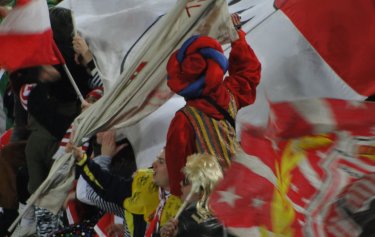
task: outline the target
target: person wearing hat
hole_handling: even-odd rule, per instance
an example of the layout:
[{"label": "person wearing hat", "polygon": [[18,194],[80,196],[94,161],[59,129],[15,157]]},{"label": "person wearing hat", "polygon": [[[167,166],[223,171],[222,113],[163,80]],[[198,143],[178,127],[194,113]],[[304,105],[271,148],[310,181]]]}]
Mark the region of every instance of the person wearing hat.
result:
[{"label": "person wearing hat", "polygon": [[[194,153],[207,153],[215,156],[224,169],[228,166],[238,144],[235,131],[235,119],[238,109],[253,103],[256,96],[256,88],[260,80],[261,65],[251,47],[247,44],[244,31],[238,29],[239,39],[231,43],[231,49],[229,60],[225,57],[220,43],[214,39],[206,36],[193,36],[184,43],[181,48],[172,54],[167,65],[168,79],[167,84],[172,91],[184,97],[186,101],[186,105],[176,113],[172,120],[167,134],[166,153],[166,159],[170,181],[171,193],[175,195],[181,195],[179,183],[183,180],[184,175],[180,170],[185,166],[187,157]],[[238,15],[234,14],[232,20],[236,26],[240,23]],[[228,69],[228,76],[224,77]]]}]

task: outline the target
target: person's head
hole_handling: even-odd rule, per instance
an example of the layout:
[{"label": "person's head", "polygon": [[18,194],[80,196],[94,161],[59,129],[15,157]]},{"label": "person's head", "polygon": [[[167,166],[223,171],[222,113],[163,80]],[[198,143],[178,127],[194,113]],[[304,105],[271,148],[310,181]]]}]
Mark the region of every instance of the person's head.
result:
[{"label": "person's head", "polygon": [[169,181],[167,167],[165,159],[165,151],[163,148],[162,150],[155,160],[152,165],[154,171],[153,180],[156,185],[164,189],[169,190]]},{"label": "person's head", "polygon": [[191,201],[197,201],[197,211],[203,216],[209,214],[209,210],[207,205],[208,197],[211,193],[216,185],[223,177],[223,173],[220,165],[217,160],[217,158],[211,155],[204,153],[206,154],[195,154],[191,155],[187,158],[187,162],[185,167],[183,168],[183,172],[186,178],[181,182],[182,200],[185,200],[191,190],[197,194],[193,195]]},{"label": "person's head", "polygon": [[62,44],[67,45],[72,45],[73,33],[73,24],[71,10],[64,8],[58,7],[54,7],[49,9],[50,16],[51,26],[53,33],[54,39],[58,45]]},{"label": "person's head", "polygon": [[219,42],[212,38],[205,36],[193,36],[185,41],[181,48],[172,54],[168,62],[167,68],[168,76],[168,80],[167,84],[172,91],[182,96],[186,99],[192,99],[207,95],[214,91],[220,84],[221,86],[225,74],[228,68],[228,61]]},{"label": "person's head", "polygon": [[131,144],[129,140],[125,138],[119,141],[115,141],[118,146],[123,144],[127,144],[112,158],[109,168],[111,172],[112,173],[119,176],[126,178],[130,178],[136,170],[137,169],[134,151]]},{"label": "person's head", "polygon": [[[52,31],[54,40],[64,59],[68,66],[71,65],[76,65],[74,59],[74,55],[75,55],[72,42],[73,38],[74,30],[72,17],[71,10],[59,7],[53,7],[49,9],[51,27]],[[73,68],[69,67],[70,70],[73,70],[73,77],[75,77]]]}]

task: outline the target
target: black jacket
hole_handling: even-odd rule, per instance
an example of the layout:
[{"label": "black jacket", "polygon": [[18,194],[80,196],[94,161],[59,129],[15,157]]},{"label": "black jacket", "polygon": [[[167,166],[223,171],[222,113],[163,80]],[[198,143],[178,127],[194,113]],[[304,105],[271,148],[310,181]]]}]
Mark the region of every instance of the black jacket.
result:
[{"label": "black jacket", "polygon": [[[177,237],[220,237],[224,236],[224,231],[226,231],[223,226],[216,217],[211,216],[207,218],[202,218],[197,212],[196,207],[196,203],[193,203],[186,208],[181,214],[179,218],[178,226],[178,230]],[[235,236],[228,234],[225,236],[233,237]]]}]

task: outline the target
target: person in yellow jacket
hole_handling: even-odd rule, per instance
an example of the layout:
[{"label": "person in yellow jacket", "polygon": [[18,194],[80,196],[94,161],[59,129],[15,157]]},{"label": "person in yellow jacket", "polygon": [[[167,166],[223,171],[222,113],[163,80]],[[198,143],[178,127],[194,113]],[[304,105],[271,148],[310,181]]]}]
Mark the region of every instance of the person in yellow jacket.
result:
[{"label": "person in yellow jacket", "polygon": [[[181,204],[180,198],[170,194],[169,189],[169,185],[168,174],[165,161],[165,153],[164,148],[153,163],[152,169],[145,169],[137,170],[131,179],[124,179],[114,175],[102,169],[99,165],[92,161],[78,148],[74,148],[74,155],[77,160],[77,170],[89,184],[104,200],[118,204],[124,208],[127,225],[133,237],[143,236],[152,237],[158,237],[160,228],[171,218],[175,216]],[[115,155],[123,146],[116,146],[114,132],[106,132],[102,137],[102,156],[106,156],[109,159]],[[145,233],[135,233],[131,214],[143,215],[145,220],[149,224]]]}]

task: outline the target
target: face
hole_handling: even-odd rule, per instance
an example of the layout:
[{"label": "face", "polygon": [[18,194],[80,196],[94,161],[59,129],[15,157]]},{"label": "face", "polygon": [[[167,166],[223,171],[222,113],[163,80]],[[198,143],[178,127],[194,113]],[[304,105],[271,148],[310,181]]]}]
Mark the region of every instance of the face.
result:
[{"label": "face", "polygon": [[165,159],[165,153],[164,148],[159,155],[158,155],[156,160],[153,162],[152,166],[154,171],[153,180],[156,185],[163,188],[168,190],[169,188],[169,184],[168,173],[166,164]]}]

